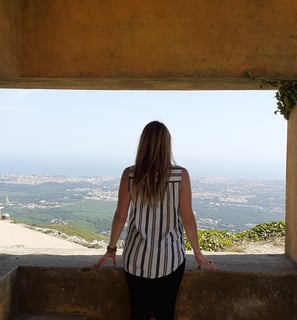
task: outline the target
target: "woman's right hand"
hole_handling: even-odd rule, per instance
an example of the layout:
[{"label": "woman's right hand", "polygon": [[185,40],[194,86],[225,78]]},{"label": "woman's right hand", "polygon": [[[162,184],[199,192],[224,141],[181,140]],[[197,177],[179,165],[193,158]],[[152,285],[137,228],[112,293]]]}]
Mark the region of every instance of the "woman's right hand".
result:
[{"label": "woman's right hand", "polygon": [[113,262],[114,266],[116,266],[116,252],[110,252],[106,251],[106,252],[94,265],[94,267],[98,267],[103,266],[108,259],[111,258]]}]

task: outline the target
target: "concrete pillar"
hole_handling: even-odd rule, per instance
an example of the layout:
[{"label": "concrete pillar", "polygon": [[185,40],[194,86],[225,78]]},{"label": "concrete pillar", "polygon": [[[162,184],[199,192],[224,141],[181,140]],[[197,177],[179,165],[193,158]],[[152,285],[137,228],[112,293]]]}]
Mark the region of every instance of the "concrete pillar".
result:
[{"label": "concrete pillar", "polygon": [[296,105],[292,111],[289,118],[288,122],[287,135],[287,160],[286,183],[286,239],[285,250],[286,254],[292,258],[297,263],[297,110]]}]

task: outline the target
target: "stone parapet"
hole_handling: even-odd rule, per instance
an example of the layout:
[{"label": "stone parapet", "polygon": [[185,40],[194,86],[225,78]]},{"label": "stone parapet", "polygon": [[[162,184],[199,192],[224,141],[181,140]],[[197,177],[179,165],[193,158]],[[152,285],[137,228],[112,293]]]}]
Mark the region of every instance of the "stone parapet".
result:
[{"label": "stone parapet", "polygon": [[[15,282],[12,283],[13,291],[9,317],[1,319],[6,320],[14,319],[23,314],[60,314],[64,315],[71,314],[84,316],[89,320],[129,320],[129,297],[123,270],[120,268],[106,267],[98,269],[88,268],[20,267],[17,271]],[[297,308],[297,303],[295,298],[297,294],[297,274],[278,275],[255,273],[225,272],[216,272],[193,270],[186,270],[179,293],[176,308],[176,320],[243,319],[261,319],[280,320],[295,319]]]}]

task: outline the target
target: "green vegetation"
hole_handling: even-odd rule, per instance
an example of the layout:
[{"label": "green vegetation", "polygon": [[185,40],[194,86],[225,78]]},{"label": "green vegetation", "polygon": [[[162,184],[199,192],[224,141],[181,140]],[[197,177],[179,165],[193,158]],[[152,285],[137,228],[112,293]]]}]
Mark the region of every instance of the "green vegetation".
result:
[{"label": "green vegetation", "polygon": [[13,219],[26,224],[33,225],[50,225],[51,221],[55,218],[66,222],[70,225],[75,228],[93,232],[100,234],[110,230],[111,223],[116,205],[116,201],[96,200],[83,200],[77,201],[77,200],[70,203],[63,203],[63,205],[55,207],[43,208],[38,207],[34,208],[16,207],[6,208],[5,212],[10,214]]},{"label": "green vegetation", "polygon": [[[285,221],[279,221],[277,222],[268,222],[260,224],[249,230],[242,232],[231,232],[215,230],[199,230],[198,232],[200,244],[200,248],[205,251],[240,251],[240,248],[252,242],[263,242],[281,238],[285,236]],[[88,230],[84,228],[82,230],[79,226],[61,225],[31,225],[32,228],[37,228],[46,233],[53,233],[56,229],[59,234],[70,237],[74,236],[87,241],[79,244],[89,247],[96,248],[101,246],[97,244],[92,244],[93,240],[109,242],[109,237]],[[186,250],[192,250],[189,242],[186,237]]]},{"label": "green vegetation", "polygon": [[288,120],[292,109],[296,104],[297,100],[297,81],[293,81],[285,80],[274,81],[266,80],[267,81],[263,81],[263,86],[267,86],[266,85],[274,87],[278,87],[278,91],[276,93],[275,97],[277,101],[277,108],[275,112],[275,114],[280,113],[287,120]]},{"label": "green vegetation", "polygon": [[108,242],[109,238],[109,237],[99,234],[95,232],[89,231],[85,229],[80,229],[82,228],[68,225],[38,225],[34,224],[33,226],[31,223],[30,228],[36,229],[43,232],[47,234],[54,234],[56,230],[57,231],[56,233],[62,237],[76,237],[86,241],[87,242],[84,242],[78,241],[78,243],[84,246],[91,248],[97,248],[101,247],[100,245],[91,243],[95,240]]},{"label": "green vegetation", "polygon": [[[244,244],[255,241],[266,241],[285,236],[285,221],[279,221],[277,222],[269,222],[260,224],[249,230],[242,232],[231,232],[212,230],[199,230],[198,233],[200,242],[200,246],[202,250],[209,251],[229,251],[233,248],[234,250]],[[191,251],[191,246],[186,238],[186,249]]]},{"label": "green vegetation", "polygon": [[94,240],[103,240],[107,241],[109,238],[105,236],[98,234],[94,232],[89,231],[80,229],[72,226],[66,225],[52,225],[48,226],[44,226],[47,228],[57,230],[62,233],[66,234],[68,236],[75,236],[84,239],[88,242],[92,242]]}]

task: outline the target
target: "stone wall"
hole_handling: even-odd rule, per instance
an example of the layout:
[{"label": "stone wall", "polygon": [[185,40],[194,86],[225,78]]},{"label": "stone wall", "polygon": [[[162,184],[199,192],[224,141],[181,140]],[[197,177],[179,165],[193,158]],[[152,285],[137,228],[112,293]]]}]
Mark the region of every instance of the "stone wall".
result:
[{"label": "stone wall", "polygon": [[[278,275],[249,273],[223,272],[215,272],[192,270],[186,270],[181,286],[176,307],[176,320],[183,320],[214,320],[218,319],[241,320],[258,320],[262,319],[281,320],[296,319],[297,303],[295,298],[297,294],[297,274]],[[17,280],[14,287],[14,302],[12,306],[11,319],[15,319],[21,314],[59,313],[66,314],[78,314],[85,315],[88,320],[129,320],[129,297],[123,270],[118,268],[83,269],[73,268],[24,267],[18,269]]]},{"label": "stone wall", "polygon": [[11,311],[11,308],[13,304],[12,300],[13,296],[13,291],[15,286],[16,274],[17,274],[16,270],[13,270],[4,276],[0,278],[0,319],[3,320],[7,320]]}]

